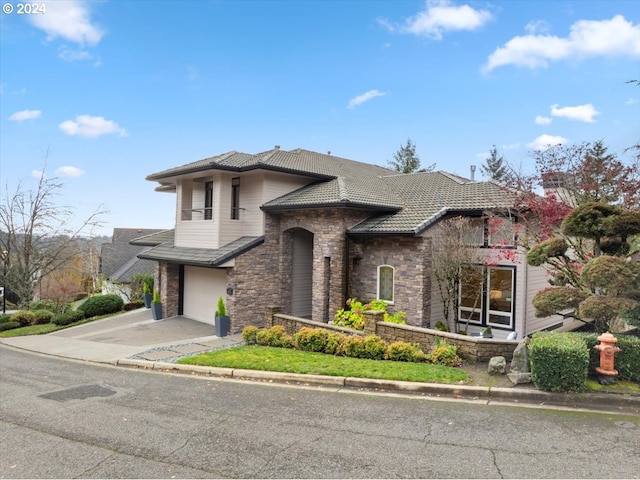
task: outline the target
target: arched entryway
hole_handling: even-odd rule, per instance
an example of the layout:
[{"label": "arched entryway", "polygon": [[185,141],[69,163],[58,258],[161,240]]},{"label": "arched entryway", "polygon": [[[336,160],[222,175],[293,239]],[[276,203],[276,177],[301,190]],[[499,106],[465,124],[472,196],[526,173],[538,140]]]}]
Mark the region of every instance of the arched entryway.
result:
[{"label": "arched entryway", "polygon": [[292,254],[291,313],[294,316],[311,319],[312,315],[313,270],[313,242],[314,238],[313,233],[303,229],[296,229],[291,232],[292,240]]}]

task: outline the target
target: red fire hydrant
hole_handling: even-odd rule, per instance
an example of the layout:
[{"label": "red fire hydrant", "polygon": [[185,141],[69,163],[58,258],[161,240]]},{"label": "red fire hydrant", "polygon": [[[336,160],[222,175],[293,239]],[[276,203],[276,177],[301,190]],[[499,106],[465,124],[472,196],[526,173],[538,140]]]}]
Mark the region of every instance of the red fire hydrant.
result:
[{"label": "red fire hydrant", "polygon": [[619,372],[614,367],[614,355],[621,350],[614,344],[618,341],[611,333],[607,332],[599,336],[597,339],[601,343],[593,348],[597,349],[600,353],[600,366],[596,367],[596,371],[599,375],[599,380],[601,384],[606,385],[612,384]]}]

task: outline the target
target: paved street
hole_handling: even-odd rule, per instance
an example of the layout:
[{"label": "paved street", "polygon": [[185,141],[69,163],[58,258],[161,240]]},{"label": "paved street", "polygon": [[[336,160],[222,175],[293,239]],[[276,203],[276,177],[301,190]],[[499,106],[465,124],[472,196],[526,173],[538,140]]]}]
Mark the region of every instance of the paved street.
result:
[{"label": "paved street", "polygon": [[415,396],[387,396],[255,383],[242,383],[196,376],[171,375],[62,360],[0,347],[0,478],[211,478],[226,477],[249,478],[389,478],[393,477],[428,478],[637,478],[640,473],[640,417],[498,406],[428,400]]}]

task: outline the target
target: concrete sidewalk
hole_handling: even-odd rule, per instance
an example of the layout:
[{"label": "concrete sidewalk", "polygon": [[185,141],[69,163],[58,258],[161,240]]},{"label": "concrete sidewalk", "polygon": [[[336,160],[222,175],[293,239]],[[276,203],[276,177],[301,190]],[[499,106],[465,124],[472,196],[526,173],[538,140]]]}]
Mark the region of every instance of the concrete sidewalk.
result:
[{"label": "concrete sidewalk", "polygon": [[513,388],[460,385],[436,384],[297,374],[175,364],[178,358],[243,343],[240,333],[220,338],[214,335],[214,326],[184,317],[174,317],[157,321],[153,320],[149,309],[141,309],[43,335],[0,338],[0,344],[43,354],[78,360],[163,371],[189,372],[234,379],[263,381],[341,389],[364,390],[376,392],[418,393],[432,398],[468,400],[489,404],[515,404],[541,407],[550,406],[636,415],[640,415],[640,395],[587,393],[577,394],[549,393],[519,385]]}]

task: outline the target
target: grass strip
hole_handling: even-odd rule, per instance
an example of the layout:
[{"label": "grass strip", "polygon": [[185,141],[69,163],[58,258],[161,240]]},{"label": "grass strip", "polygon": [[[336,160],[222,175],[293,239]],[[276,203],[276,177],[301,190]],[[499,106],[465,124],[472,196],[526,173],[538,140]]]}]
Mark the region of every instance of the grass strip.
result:
[{"label": "grass strip", "polygon": [[351,358],[297,350],[253,345],[218,350],[180,359],[177,363],[186,364],[267,371],[349,377],[433,383],[458,383],[467,380],[467,373],[461,369],[426,363],[415,363]]}]

